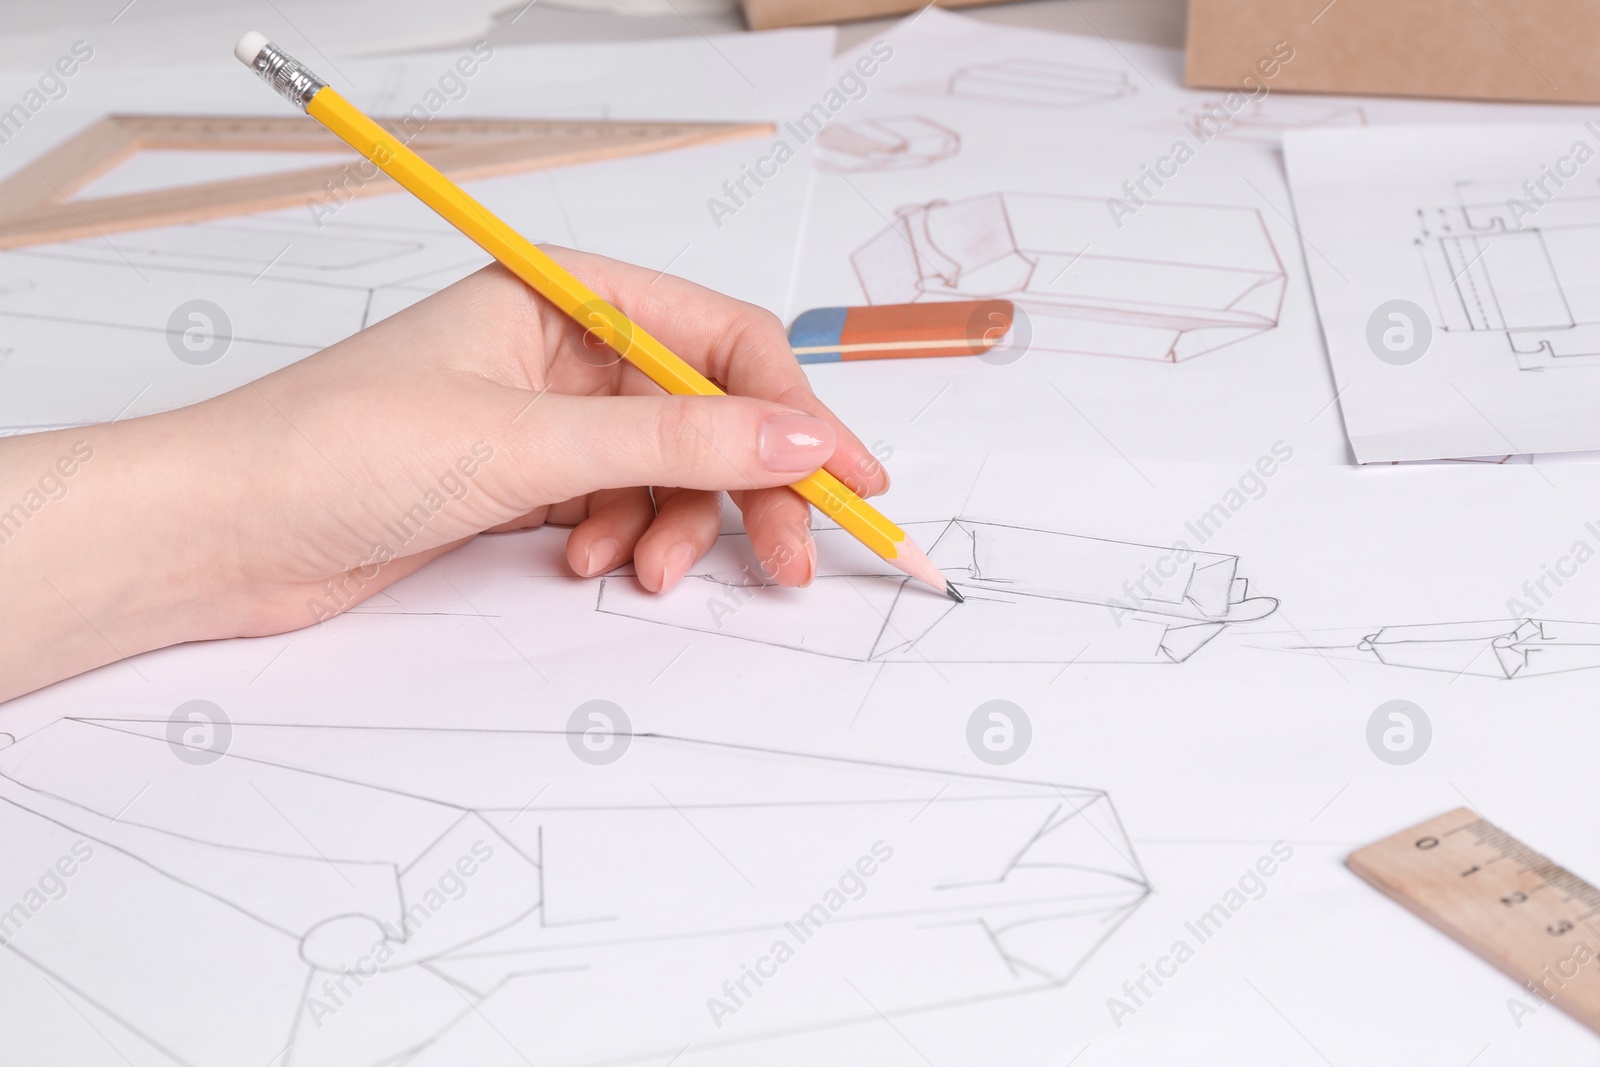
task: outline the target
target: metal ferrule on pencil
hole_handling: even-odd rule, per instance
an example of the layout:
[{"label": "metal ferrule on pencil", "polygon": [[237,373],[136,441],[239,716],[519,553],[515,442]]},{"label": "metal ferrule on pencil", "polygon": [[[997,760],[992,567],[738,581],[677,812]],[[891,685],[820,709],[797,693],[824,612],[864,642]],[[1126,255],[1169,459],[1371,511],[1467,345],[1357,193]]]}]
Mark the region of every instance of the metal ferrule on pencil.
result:
[{"label": "metal ferrule on pencil", "polygon": [[269,42],[262,47],[251,65],[253,70],[271,87],[292,104],[302,111],[306,111],[311,98],[327,85],[302,64],[276,45]]}]

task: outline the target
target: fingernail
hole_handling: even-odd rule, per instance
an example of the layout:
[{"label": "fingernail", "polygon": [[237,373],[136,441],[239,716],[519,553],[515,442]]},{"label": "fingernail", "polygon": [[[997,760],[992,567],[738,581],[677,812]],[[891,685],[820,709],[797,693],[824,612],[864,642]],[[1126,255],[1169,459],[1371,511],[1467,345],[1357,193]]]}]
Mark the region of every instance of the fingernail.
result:
[{"label": "fingernail", "polygon": [[659,592],[666,592],[676,585],[686,574],[696,559],[696,551],[692,543],[680,542],[669,549],[665,557],[662,583]]},{"label": "fingernail", "polygon": [[609,570],[616,566],[620,552],[620,542],[612,538],[603,538],[593,543],[587,553],[585,564],[585,576],[594,576]]},{"label": "fingernail", "polygon": [[806,568],[800,587],[808,587],[814,579],[818,563],[817,549],[814,538],[807,537],[805,545],[806,551]]},{"label": "fingernail", "polygon": [[770,416],[762,422],[759,438],[759,449],[762,462],[770,470],[778,472],[808,472],[818,469],[832,454],[836,445],[836,435],[831,425],[822,419],[806,415],[784,414]]},{"label": "fingernail", "polygon": [[862,480],[864,484],[871,480],[881,480],[881,488],[869,490],[860,494],[864,496],[877,495],[887,491],[889,484],[889,474],[883,463],[874,456],[867,462],[862,464],[863,476]]}]

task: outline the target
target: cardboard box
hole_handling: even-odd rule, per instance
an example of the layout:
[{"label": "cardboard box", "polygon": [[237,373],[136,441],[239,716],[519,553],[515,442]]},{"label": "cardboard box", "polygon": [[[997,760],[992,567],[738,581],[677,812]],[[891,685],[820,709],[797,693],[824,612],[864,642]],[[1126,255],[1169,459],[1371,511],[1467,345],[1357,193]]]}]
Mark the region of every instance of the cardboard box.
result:
[{"label": "cardboard box", "polygon": [[1596,63],[1596,42],[1600,42],[1600,4],[1581,0],[1189,0],[1186,82],[1195,87],[1256,91],[1261,83],[1273,91],[1285,91],[1588,103],[1600,102],[1600,63]]}]

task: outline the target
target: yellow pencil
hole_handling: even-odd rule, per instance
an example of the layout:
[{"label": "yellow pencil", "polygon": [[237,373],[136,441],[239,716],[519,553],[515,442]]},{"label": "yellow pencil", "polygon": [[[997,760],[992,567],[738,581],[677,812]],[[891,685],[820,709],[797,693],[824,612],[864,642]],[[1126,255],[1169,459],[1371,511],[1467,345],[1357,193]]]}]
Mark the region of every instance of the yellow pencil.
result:
[{"label": "yellow pencil", "polygon": [[[671,395],[725,395],[715,384],[583,284],[540,249],[497,218],[471,196],[260,33],[251,30],[235,46],[235,55],[285,98],[318,121],[476,243],[552,304],[597,336]],[[832,475],[821,469],[791,487],[891,565],[961,603],[964,598],[904,532]]]}]

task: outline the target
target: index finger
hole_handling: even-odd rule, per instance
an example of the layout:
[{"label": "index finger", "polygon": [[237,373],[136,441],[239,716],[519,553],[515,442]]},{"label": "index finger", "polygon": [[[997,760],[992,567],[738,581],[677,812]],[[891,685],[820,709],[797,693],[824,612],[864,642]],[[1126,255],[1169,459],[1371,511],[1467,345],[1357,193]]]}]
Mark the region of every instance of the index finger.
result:
[{"label": "index finger", "polygon": [[770,312],[678,277],[558,247],[546,250],[592,289],[727,392],[773,401],[827,419],[838,433],[838,447],[826,468],[860,495],[875,495],[888,489],[888,475],[876,457],[815,395],[790,346],[780,320]]}]

